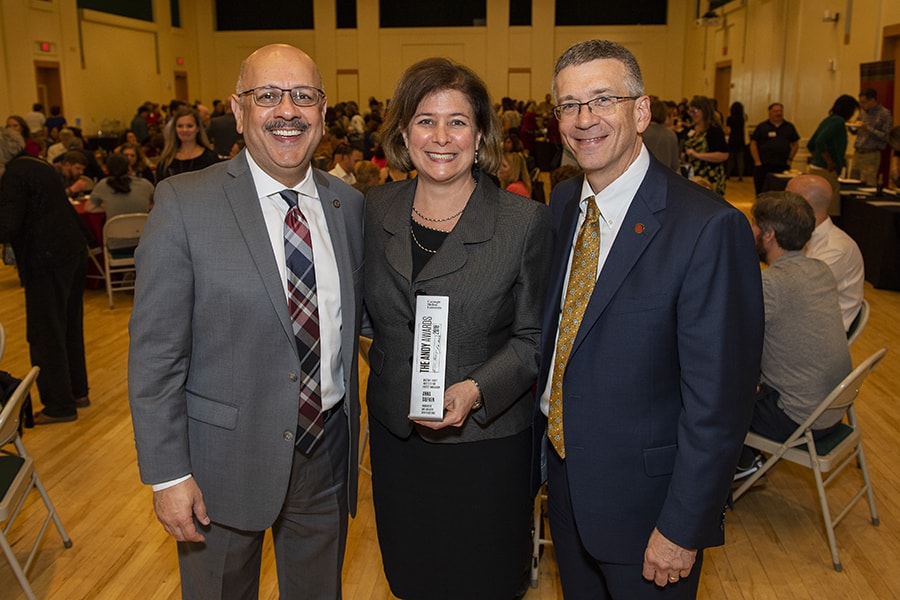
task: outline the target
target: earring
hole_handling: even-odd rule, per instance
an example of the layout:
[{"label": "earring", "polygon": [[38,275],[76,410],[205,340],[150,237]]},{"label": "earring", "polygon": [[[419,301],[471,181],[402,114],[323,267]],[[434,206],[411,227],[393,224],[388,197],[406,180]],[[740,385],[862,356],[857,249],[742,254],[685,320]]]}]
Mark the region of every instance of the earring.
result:
[{"label": "earring", "polygon": [[478,149],[475,150],[474,161],[474,165],[478,166]]}]

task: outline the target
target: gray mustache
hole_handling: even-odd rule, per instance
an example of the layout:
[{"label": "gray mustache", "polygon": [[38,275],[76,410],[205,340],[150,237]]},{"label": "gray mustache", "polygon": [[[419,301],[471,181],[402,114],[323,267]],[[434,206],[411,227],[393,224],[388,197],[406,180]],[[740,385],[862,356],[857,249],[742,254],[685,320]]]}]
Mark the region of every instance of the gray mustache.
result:
[{"label": "gray mustache", "polygon": [[310,124],[304,121],[297,119],[288,121],[286,120],[277,120],[266,123],[266,130],[270,131],[274,129],[284,129],[289,128],[298,130],[302,133],[304,133],[310,129]]}]

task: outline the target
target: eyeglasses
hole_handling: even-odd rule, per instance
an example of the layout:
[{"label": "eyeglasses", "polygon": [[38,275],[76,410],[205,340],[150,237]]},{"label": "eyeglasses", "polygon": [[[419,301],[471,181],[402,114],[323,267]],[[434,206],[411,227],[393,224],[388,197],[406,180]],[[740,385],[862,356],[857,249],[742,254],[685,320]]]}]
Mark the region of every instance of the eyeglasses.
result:
[{"label": "eyeglasses", "polygon": [[601,96],[584,102],[570,102],[558,105],[552,110],[557,119],[562,120],[565,118],[576,118],[580,113],[582,106],[586,106],[591,114],[597,115],[611,111],[619,102],[630,100],[636,100],[640,96]]},{"label": "eyeglasses", "polygon": [[301,107],[309,107],[317,105],[325,96],[325,92],[317,88],[306,86],[300,86],[289,89],[285,89],[272,86],[263,86],[239,92],[238,96],[252,95],[254,102],[261,107],[274,107],[280,105],[282,101],[284,93],[288,93],[294,105]]}]

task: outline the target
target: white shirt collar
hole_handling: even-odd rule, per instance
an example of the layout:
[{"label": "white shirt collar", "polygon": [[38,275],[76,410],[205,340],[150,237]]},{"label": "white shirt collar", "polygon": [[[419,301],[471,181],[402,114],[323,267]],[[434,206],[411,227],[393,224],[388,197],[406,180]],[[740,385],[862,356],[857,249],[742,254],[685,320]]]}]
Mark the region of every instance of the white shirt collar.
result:
[{"label": "white shirt collar", "polygon": [[583,214],[586,210],[588,196],[594,195],[602,219],[611,227],[616,227],[621,221],[637,191],[644,179],[649,168],[650,161],[648,149],[643,144],[638,156],[625,172],[598,193],[593,191],[586,177],[583,182],[580,207]]},{"label": "white shirt collar", "polygon": [[[246,156],[248,163],[259,198],[275,195],[285,189],[285,185],[279,182],[266,173],[255,161],[250,153],[246,151]],[[304,177],[300,183],[292,188],[299,193],[303,195],[315,199],[319,198],[314,179],[312,176],[313,169],[308,165]]]}]

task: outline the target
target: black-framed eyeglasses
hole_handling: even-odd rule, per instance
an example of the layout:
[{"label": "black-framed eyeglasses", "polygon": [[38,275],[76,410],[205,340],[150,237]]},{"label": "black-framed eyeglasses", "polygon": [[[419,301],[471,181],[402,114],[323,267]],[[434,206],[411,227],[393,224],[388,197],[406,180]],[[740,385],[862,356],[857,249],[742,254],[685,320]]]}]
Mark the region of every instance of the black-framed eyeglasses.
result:
[{"label": "black-framed eyeglasses", "polygon": [[554,114],[558,120],[577,117],[580,113],[582,106],[586,106],[591,113],[597,115],[610,111],[620,102],[628,100],[636,100],[641,96],[600,96],[585,102],[569,102],[558,105],[553,109]]},{"label": "black-framed eyeglasses", "polygon": [[240,92],[236,95],[240,96],[252,95],[254,102],[261,107],[274,107],[280,105],[282,101],[284,93],[288,93],[294,105],[301,107],[309,107],[317,105],[325,96],[325,92],[318,88],[307,86],[300,86],[288,89],[279,88],[272,86],[262,86]]}]

